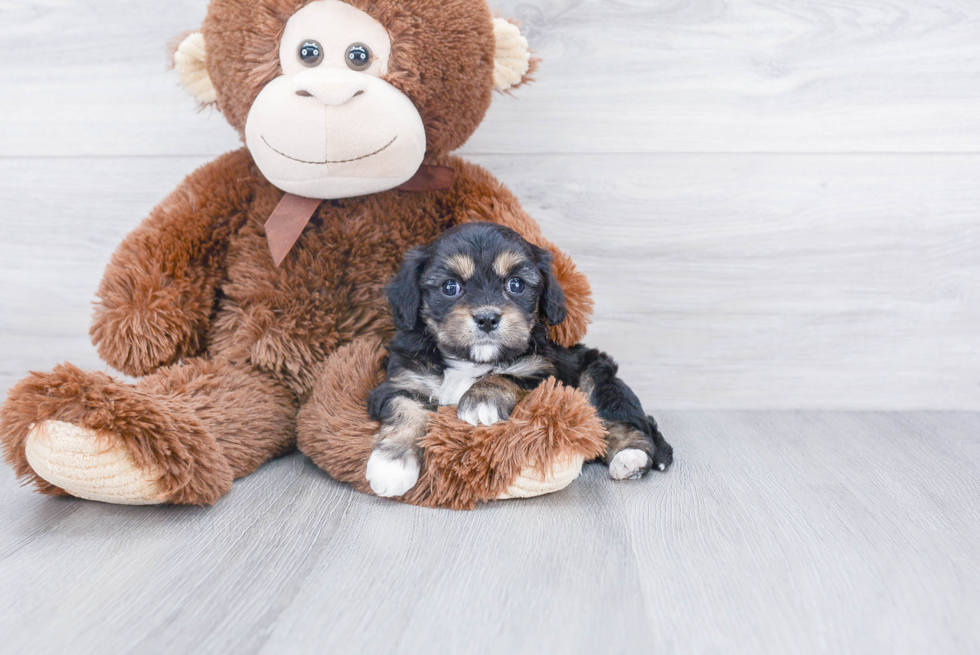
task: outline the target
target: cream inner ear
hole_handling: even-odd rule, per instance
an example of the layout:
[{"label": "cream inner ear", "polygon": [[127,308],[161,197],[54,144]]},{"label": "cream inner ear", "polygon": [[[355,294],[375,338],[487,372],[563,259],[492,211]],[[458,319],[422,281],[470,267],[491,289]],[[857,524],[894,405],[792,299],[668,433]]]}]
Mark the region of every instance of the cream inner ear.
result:
[{"label": "cream inner ear", "polygon": [[531,55],[528,41],[521,33],[517,26],[503,18],[494,18],[493,26],[496,44],[493,79],[495,87],[498,91],[505,91],[520,83],[529,70]]},{"label": "cream inner ear", "polygon": [[197,101],[203,105],[214,104],[217,99],[216,91],[206,69],[206,47],[203,33],[195,32],[188,36],[182,41],[174,55],[174,64],[182,85]]}]

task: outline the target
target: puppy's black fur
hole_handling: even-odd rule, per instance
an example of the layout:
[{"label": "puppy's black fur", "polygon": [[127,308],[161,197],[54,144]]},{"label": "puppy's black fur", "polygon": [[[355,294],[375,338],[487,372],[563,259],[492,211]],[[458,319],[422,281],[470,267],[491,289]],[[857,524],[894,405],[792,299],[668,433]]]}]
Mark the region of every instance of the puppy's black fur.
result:
[{"label": "puppy's black fur", "polygon": [[415,483],[411,475],[393,486],[392,461],[418,474],[418,444],[425,431],[425,414],[441,405],[456,405],[460,418],[474,424],[490,424],[508,418],[516,402],[550,376],[586,392],[609,433],[609,446],[605,459],[614,478],[638,478],[652,467],[665,471],[672,462],[672,449],[630,388],[617,375],[618,366],[606,353],[580,345],[565,349],[548,339],[548,326],[560,323],[566,317],[565,296],[553,274],[550,253],[526,241],[511,229],[489,223],[470,223],[450,229],[432,244],[410,251],[387,291],[398,332],[389,344],[388,377],[368,398],[370,415],[382,424],[380,438],[367,473],[376,494],[398,495]]}]

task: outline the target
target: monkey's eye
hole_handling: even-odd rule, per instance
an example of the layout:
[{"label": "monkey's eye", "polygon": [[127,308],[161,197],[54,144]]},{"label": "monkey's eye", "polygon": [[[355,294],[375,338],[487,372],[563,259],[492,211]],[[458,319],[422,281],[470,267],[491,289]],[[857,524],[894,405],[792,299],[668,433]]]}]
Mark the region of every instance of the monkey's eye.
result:
[{"label": "monkey's eye", "polygon": [[444,282],[441,289],[443,294],[448,297],[457,297],[462,291],[462,287],[458,281],[451,279]]},{"label": "monkey's eye", "polygon": [[512,278],[508,281],[507,288],[512,294],[519,295],[523,294],[525,290],[525,283],[522,279],[514,277],[516,278]]},{"label": "monkey's eye", "polygon": [[363,71],[367,69],[371,66],[372,58],[372,54],[370,48],[366,45],[362,43],[355,43],[348,47],[346,54],[346,62],[349,68],[356,71]]},{"label": "monkey's eye", "polygon": [[300,60],[303,65],[309,67],[314,67],[320,64],[323,58],[323,51],[321,45],[317,42],[313,40],[308,40],[303,42],[299,49],[298,54]]}]

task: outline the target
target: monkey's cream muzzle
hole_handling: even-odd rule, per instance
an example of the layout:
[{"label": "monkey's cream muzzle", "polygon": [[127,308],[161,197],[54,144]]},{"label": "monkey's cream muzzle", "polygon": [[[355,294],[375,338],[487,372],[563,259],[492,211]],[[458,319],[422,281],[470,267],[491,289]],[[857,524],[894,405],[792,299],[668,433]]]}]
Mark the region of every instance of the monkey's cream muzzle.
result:
[{"label": "monkey's cream muzzle", "polygon": [[395,188],[412,178],[421,166],[426,148],[425,130],[421,117],[410,99],[389,83],[377,77],[338,68],[319,68],[277,78],[264,87],[253,104],[245,128],[246,143],[260,171],[275,186],[290,193],[310,198],[334,199],[366,195]]}]

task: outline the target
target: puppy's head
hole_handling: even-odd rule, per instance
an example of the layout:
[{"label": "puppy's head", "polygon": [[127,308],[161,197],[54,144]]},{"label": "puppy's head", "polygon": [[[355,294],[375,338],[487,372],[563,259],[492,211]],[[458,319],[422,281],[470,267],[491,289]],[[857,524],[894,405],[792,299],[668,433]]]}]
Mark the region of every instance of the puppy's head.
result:
[{"label": "puppy's head", "polygon": [[436,340],[443,353],[453,358],[490,363],[517,356],[527,349],[533,327],[541,321],[554,326],[564,320],[566,312],[564,295],[552,272],[550,252],[527,242],[511,229],[490,223],[469,223],[449,230],[428,246],[414,249],[407,254],[402,267],[388,289],[388,297],[394,311],[396,327],[404,331],[427,330]]}]

